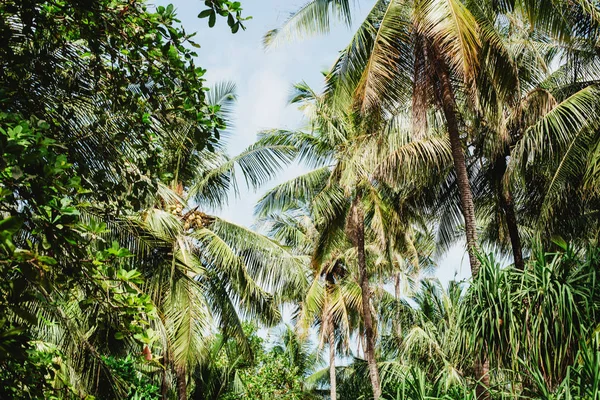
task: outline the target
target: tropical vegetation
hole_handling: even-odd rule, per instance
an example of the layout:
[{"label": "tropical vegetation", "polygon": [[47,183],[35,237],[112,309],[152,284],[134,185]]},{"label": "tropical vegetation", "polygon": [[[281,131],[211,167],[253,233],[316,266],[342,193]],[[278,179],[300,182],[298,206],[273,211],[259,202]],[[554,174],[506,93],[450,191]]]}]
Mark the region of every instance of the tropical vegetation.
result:
[{"label": "tropical vegetation", "polygon": [[[371,8],[317,90],[304,82],[294,83],[290,103],[304,112],[306,125],[298,129],[274,128],[257,133],[257,141],[235,156],[228,155],[225,138],[231,134],[237,94],[233,82],[206,83],[193,36],[181,26],[173,5],[156,7],[141,0],[7,0],[0,4],[0,331],[0,399],[333,399],[600,399],[600,21],[600,6],[589,0],[365,0]],[[291,46],[303,36],[327,34],[336,19],[353,27],[354,5],[350,0],[310,0],[279,27],[264,34],[265,46]],[[218,210],[240,192],[239,177],[251,189],[259,189],[284,169],[299,163],[306,172],[267,190],[255,206],[256,230],[219,218]],[[248,19],[238,1],[208,0],[198,6],[198,17],[209,25],[227,24],[232,34],[243,35]],[[441,283],[434,275],[441,254],[464,243],[472,278]],[[282,324],[283,315],[291,315],[292,325]]]}]

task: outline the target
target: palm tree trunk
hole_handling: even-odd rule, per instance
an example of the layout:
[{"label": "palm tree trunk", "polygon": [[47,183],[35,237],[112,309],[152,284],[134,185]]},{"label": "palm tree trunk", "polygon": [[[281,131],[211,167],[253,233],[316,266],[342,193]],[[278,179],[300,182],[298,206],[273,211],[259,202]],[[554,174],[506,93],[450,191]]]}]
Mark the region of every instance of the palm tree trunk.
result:
[{"label": "palm tree trunk", "polygon": [[482,359],[476,359],[474,367],[475,376],[478,380],[476,387],[476,399],[481,400],[485,400],[490,399],[490,395],[488,389],[490,386],[489,365],[489,361],[484,358]]},{"label": "palm tree trunk", "polygon": [[183,367],[177,367],[175,372],[176,372],[177,381],[178,399],[179,400],[187,400],[187,385],[185,368]]},{"label": "palm tree trunk", "polygon": [[501,206],[505,214],[507,226],[511,242],[511,245],[513,254],[514,264],[516,268],[522,271],[524,270],[524,261],[522,251],[522,245],[520,239],[512,194],[508,188],[506,191],[502,191],[501,196]]},{"label": "palm tree trunk", "polygon": [[511,243],[511,246],[513,254],[514,266],[521,271],[524,270],[524,262],[522,250],[522,246],[519,234],[515,210],[513,197],[509,187],[505,187],[504,182],[506,170],[507,168],[506,155],[500,155],[495,162],[497,170],[496,180],[497,180],[496,184],[498,188],[498,197],[500,206],[505,216],[508,231]]},{"label": "palm tree trunk", "polygon": [[[465,223],[466,238],[472,277],[477,277],[481,265],[477,255],[478,248],[476,226],[474,201],[466,167],[466,159],[461,140],[458,123],[456,103],[450,80],[449,72],[444,62],[438,59],[438,77],[440,82],[441,96],[441,103],[450,139],[451,149],[461,204],[461,208]],[[476,390],[478,399],[490,399],[487,389],[489,387],[489,364],[485,357],[476,357],[474,366],[475,376],[478,380]]]},{"label": "palm tree trunk", "polygon": [[358,254],[359,282],[361,289],[363,318],[364,322],[366,347],[365,351],[373,393],[374,399],[377,400],[381,397],[381,387],[380,380],[375,353],[375,347],[374,326],[370,303],[371,296],[367,270],[365,250],[364,213],[360,204],[360,196],[357,196],[353,205],[354,227],[354,239]]},{"label": "palm tree trunk", "polygon": [[441,91],[441,104],[446,121],[449,134],[454,167],[461,203],[461,209],[465,223],[466,238],[472,276],[476,277],[480,268],[480,263],[476,253],[478,249],[474,202],[466,166],[466,159],[461,140],[456,112],[456,104],[447,69],[442,67],[439,76]]},{"label": "palm tree trunk", "polygon": [[162,400],[168,400],[168,388],[167,379],[166,375],[167,373],[166,369],[162,371],[161,388],[161,396]]},{"label": "palm tree trunk", "polygon": [[326,311],[322,325],[324,332],[328,337],[329,347],[329,354],[330,360],[329,364],[330,382],[330,396],[331,400],[337,400],[337,391],[335,361],[335,328],[333,311],[333,307],[329,299],[331,293],[335,284],[335,280],[332,272],[330,270],[326,275],[326,287],[325,306],[324,308]]},{"label": "palm tree trunk", "polygon": [[330,385],[330,400],[337,400],[337,390],[336,386],[337,386],[336,376],[335,353],[335,334],[334,329],[331,328],[329,334],[329,363]]},{"label": "palm tree trunk", "polygon": [[400,305],[400,297],[401,292],[400,290],[401,278],[401,274],[397,273],[395,277],[395,299],[397,302],[396,306],[398,311],[397,314],[397,319],[394,321],[392,321],[396,334],[398,342],[402,336],[402,329]]}]

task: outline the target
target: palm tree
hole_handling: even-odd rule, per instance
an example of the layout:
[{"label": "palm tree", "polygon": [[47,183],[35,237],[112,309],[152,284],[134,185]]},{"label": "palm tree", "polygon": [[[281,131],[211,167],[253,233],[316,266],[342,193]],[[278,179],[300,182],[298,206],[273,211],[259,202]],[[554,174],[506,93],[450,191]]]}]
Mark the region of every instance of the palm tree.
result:
[{"label": "palm tree", "polygon": [[568,74],[566,66],[551,74],[539,84],[542,87],[528,96],[530,114],[537,112],[534,108],[540,104],[545,107],[536,119],[525,119],[529,124],[525,126],[514,148],[514,170],[525,179],[532,180],[536,178],[533,194],[525,201],[532,231],[536,239],[547,243],[548,233],[561,235],[571,240],[587,240],[596,236],[595,228],[598,207],[597,178],[597,166],[598,158],[595,150],[600,142],[599,132],[600,122],[596,116],[599,105],[597,79],[596,58],[579,67],[580,77],[576,80],[565,78],[563,74]]},{"label": "palm tree", "polygon": [[[528,86],[523,79],[520,86],[517,61],[524,58],[506,45],[496,27],[507,29],[501,18],[513,21],[520,19],[505,15],[514,11],[542,34],[558,39],[560,43],[571,43],[574,38],[568,27],[573,25],[576,36],[585,44],[593,43],[594,27],[598,19],[591,6],[584,1],[573,7],[559,2],[549,4],[543,11],[528,1],[491,4],[463,4],[458,1],[427,1],[406,3],[388,0],[377,2],[336,64],[329,89],[335,92],[342,91],[354,97],[356,106],[362,113],[380,109],[393,110],[410,103],[413,116],[414,134],[421,134],[427,121],[427,111],[432,103],[443,113],[451,143],[456,178],[469,249],[472,272],[476,275],[478,261],[473,252],[476,245],[475,215],[472,191],[469,183],[465,154],[461,147],[460,129],[469,130],[466,124],[458,125],[462,120],[472,114],[488,123],[504,124],[508,122],[501,109],[506,106],[515,111],[515,87]],[[290,17],[282,27],[267,33],[265,43],[270,44],[302,35],[329,32],[331,17],[351,23],[351,5],[349,1],[310,1]],[[499,207],[504,212],[516,264],[522,266],[522,251],[514,208],[514,199],[508,188],[497,185]],[[498,136],[493,147],[501,152],[491,156],[497,176],[502,177],[507,150],[512,145]],[[578,50],[569,58],[590,60],[590,56]],[[487,132],[472,132],[475,138]],[[530,78],[532,64],[524,79]],[[576,62],[576,68],[581,68],[582,62]],[[461,87],[457,84],[461,81],[465,84]],[[458,90],[460,97],[453,95]]]},{"label": "palm tree", "polygon": [[[476,278],[480,265],[477,255],[477,237],[473,194],[469,180],[465,152],[460,133],[461,114],[496,108],[497,99],[510,101],[512,88],[516,82],[511,62],[494,28],[496,18],[490,19],[483,13],[472,13],[460,1],[420,1],[414,2],[378,1],[348,48],[343,52],[335,69],[338,73],[332,83],[334,92],[341,89],[355,98],[355,107],[363,113],[382,108],[392,111],[411,99],[415,135],[422,131],[427,122],[427,111],[433,103],[443,114],[451,145],[456,180],[464,222],[472,275]],[[269,43],[282,34],[328,31],[329,14],[333,10],[350,21],[348,2],[314,1],[309,3],[287,21],[282,30],[270,32],[266,38]],[[518,264],[523,264],[515,218],[512,212],[511,196],[503,190],[500,199],[509,221],[514,255]],[[547,20],[557,21],[544,13],[532,13],[529,2],[525,2],[534,23],[545,24]],[[476,362],[484,386],[489,383],[485,360]],[[483,387],[479,386],[479,395],[485,394]],[[460,99],[455,94],[458,90],[462,95]]]},{"label": "palm tree", "polygon": [[[222,152],[196,151],[187,147],[189,130],[183,129],[179,146],[170,151],[175,162],[173,188],[181,198],[177,201],[163,205],[166,211],[160,209],[146,210],[139,220],[143,229],[167,244],[171,256],[160,273],[149,276],[148,290],[163,315],[161,331],[166,332],[164,358],[175,370],[180,400],[187,397],[187,377],[202,360],[203,338],[215,324],[209,320],[216,317],[221,331],[228,337],[236,338],[239,346],[249,354],[239,315],[258,319],[262,324],[273,324],[280,319],[274,294],[300,290],[306,285],[304,272],[298,259],[274,242],[250,230],[199,211],[199,207],[215,207],[223,204],[232,190],[236,191],[235,168],[241,169],[248,183],[256,187],[271,177],[282,161],[290,160],[291,150],[289,146],[252,146],[237,156],[230,159]],[[223,84],[216,87],[208,99],[218,105],[220,115],[224,120],[234,98],[234,86]]]},{"label": "palm tree", "polygon": [[[211,362],[206,338],[217,328],[224,336],[235,338],[242,354],[251,355],[242,327],[241,318],[253,318],[269,326],[279,320],[280,293],[303,292],[307,282],[300,260],[273,241],[250,230],[201,211],[223,204],[235,186],[235,168],[241,168],[250,184],[257,185],[269,178],[282,160],[289,159],[291,148],[283,146],[270,146],[251,147],[236,157],[228,158],[220,145],[214,151],[194,149],[190,135],[195,132],[182,125],[181,130],[172,134],[176,139],[170,148],[165,147],[165,165],[173,165],[171,186],[161,184],[152,206],[138,212],[124,212],[120,219],[103,222],[104,230],[98,229],[99,249],[104,248],[103,241],[119,243],[115,249],[126,248],[129,255],[123,268],[135,267],[139,274],[117,289],[125,293],[133,292],[149,300],[153,307],[143,310],[152,329],[138,338],[144,343],[143,354],[153,367],[161,371],[162,396],[167,399],[173,376],[178,398],[187,399],[189,377],[198,365]],[[78,375],[84,379],[72,378],[82,393],[104,392],[114,385],[119,394],[119,382],[114,380],[100,355],[126,349],[136,352],[139,344],[131,338],[106,341],[106,337],[123,336],[115,329],[128,323],[127,315],[117,314],[111,317],[111,326],[97,327],[94,322],[107,311],[98,306],[88,307],[85,314],[81,305],[90,303],[82,291],[73,292],[74,298],[63,299],[59,293],[50,295],[63,303],[58,316],[48,315],[43,308],[39,311],[46,320],[57,321],[57,329],[40,328],[40,338],[58,344],[70,357],[67,378]],[[235,98],[233,85],[222,84],[216,87],[209,98],[223,119]],[[90,225],[100,225],[101,220],[94,214],[87,217]],[[104,379],[113,384],[99,389],[100,378]]]},{"label": "palm tree", "polygon": [[444,376],[446,387],[461,380],[461,372],[468,363],[468,354],[465,350],[463,338],[464,334],[461,317],[462,303],[462,286],[452,281],[447,288],[443,288],[438,280],[422,281],[421,290],[414,295],[413,299],[417,306],[416,324],[407,332],[404,342],[402,357],[407,359],[410,365],[419,365],[434,380]]},{"label": "palm tree", "polygon": [[[266,194],[259,202],[257,209],[259,216],[281,209],[285,209],[291,203],[303,200],[309,204],[309,210],[316,222],[318,235],[313,253],[313,263],[320,275],[324,265],[331,269],[337,265],[324,263],[326,256],[332,252],[340,238],[345,241],[344,226],[350,227],[347,231],[358,253],[359,277],[359,285],[361,289],[361,311],[367,345],[365,352],[371,371],[374,392],[376,393],[380,386],[375,357],[375,339],[373,321],[371,310],[371,298],[366,265],[364,238],[364,215],[360,213],[360,196],[356,191],[354,179],[346,189],[341,184],[341,175],[345,173],[346,160],[340,151],[349,141],[354,133],[347,127],[348,119],[329,114],[327,105],[322,98],[306,85],[300,84],[295,86],[297,91],[292,102],[302,102],[307,111],[311,113],[316,130],[312,133],[294,132],[271,132],[260,139],[261,143],[292,143],[296,145],[301,159],[305,158],[320,168],[278,186]],[[331,337],[334,333],[333,325],[329,327],[327,315],[324,333]],[[334,279],[333,273],[325,273],[326,282],[330,289]],[[350,203],[344,196],[349,192],[354,192],[355,199]],[[325,312],[329,313],[334,305],[328,304]],[[330,381],[330,386],[335,387],[334,381]],[[333,162],[333,169],[328,166]]]},{"label": "palm tree", "polygon": [[437,137],[418,142],[407,142],[407,136],[393,123],[386,141],[382,144],[378,136],[359,135],[351,116],[332,105],[342,99],[331,100],[327,97],[318,95],[304,84],[298,84],[292,102],[300,102],[310,117],[313,132],[272,131],[263,134],[258,143],[296,146],[299,160],[304,161],[316,169],[272,189],[257,204],[257,215],[261,217],[297,205],[304,205],[314,220],[318,234],[312,257],[314,268],[321,273],[336,266],[327,259],[339,246],[340,240],[350,240],[357,252],[358,282],[361,289],[362,321],[364,325],[365,351],[375,397],[379,397],[381,393],[375,351],[375,324],[372,311],[366,242],[372,238],[382,249],[387,248],[387,255],[405,245],[406,234],[398,235],[395,230],[402,230],[411,225],[406,216],[414,217],[415,213],[400,214],[405,196],[396,193],[384,184],[372,178],[372,170],[388,168],[402,161],[413,163],[417,172],[417,166],[434,169],[448,159],[446,141]]},{"label": "palm tree", "polygon": [[[473,390],[465,383],[470,376],[465,372],[472,363],[470,350],[465,344],[469,333],[465,328],[463,312],[465,299],[462,285],[452,281],[447,288],[443,288],[439,281],[432,279],[424,279],[419,282],[420,286],[410,297],[413,306],[405,302],[385,301],[386,312],[393,316],[402,315],[403,321],[408,328],[400,332],[392,330],[390,341],[384,345],[384,359],[381,363],[382,383],[387,398],[409,399],[446,398],[471,398]],[[460,388],[461,396],[452,396],[453,390]]]},{"label": "palm tree", "polygon": [[[482,44],[477,21],[464,5],[457,0],[405,2],[381,0],[376,3],[369,15],[334,67],[333,91],[341,90],[352,95],[357,109],[362,113],[370,113],[378,109],[392,111],[401,107],[412,97],[412,109],[415,135],[426,130],[426,115],[430,104],[436,104],[444,115],[450,140],[456,180],[460,196],[472,272],[476,275],[479,263],[476,256],[477,238],[473,198],[468,177],[464,150],[460,132],[460,116],[452,80],[463,81],[466,94],[475,95],[475,79],[480,68],[479,59]],[[277,38],[295,33],[308,33],[327,31],[330,12],[334,11],[350,21],[349,2],[311,1],[287,21],[282,29],[273,31],[266,36],[267,42],[272,42]]]},{"label": "palm tree", "polygon": [[[311,284],[299,303],[296,313],[296,325],[302,337],[307,336],[312,325],[319,326],[319,347],[321,348],[327,343],[329,350],[329,376],[330,398],[333,400],[337,399],[336,378],[336,351],[339,342],[342,349],[348,349],[351,336],[359,327],[360,306],[362,302],[359,289],[352,277],[354,251],[351,244],[341,236],[335,247],[331,248],[321,262],[312,264],[313,271]],[[267,227],[270,236],[295,252],[304,256],[310,261],[310,257],[315,251],[319,237],[318,229],[311,217],[305,204],[287,204],[284,211],[268,215],[260,220]]]}]

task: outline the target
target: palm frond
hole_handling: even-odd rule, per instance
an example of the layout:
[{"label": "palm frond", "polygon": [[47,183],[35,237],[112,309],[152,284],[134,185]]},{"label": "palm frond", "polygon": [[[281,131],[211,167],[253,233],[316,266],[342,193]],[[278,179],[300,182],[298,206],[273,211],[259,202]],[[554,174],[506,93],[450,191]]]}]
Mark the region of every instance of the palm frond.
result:
[{"label": "palm frond", "polygon": [[328,167],[324,167],[312,171],[283,183],[268,191],[257,203],[255,210],[255,214],[261,218],[271,213],[279,211],[284,211],[288,208],[304,204],[310,204],[313,200],[315,193],[321,192],[326,185],[331,173]]},{"label": "palm frond", "polygon": [[475,18],[460,0],[424,0],[415,3],[415,16],[418,31],[432,40],[436,47],[435,51],[439,52],[439,56],[445,58],[454,71],[463,78],[468,87],[472,86],[479,67],[481,47],[480,28]]},{"label": "palm frond", "polygon": [[351,4],[350,0],[310,0],[299,9],[291,14],[281,27],[271,30],[264,36],[263,42],[266,47],[276,45],[282,42],[313,35],[328,33],[331,27],[331,18],[340,20],[350,26],[352,21],[351,14]]},{"label": "palm frond", "polygon": [[515,156],[523,166],[541,160],[555,160],[551,167],[549,184],[546,189],[540,215],[540,223],[544,223],[551,216],[553,205],[557,200],[562,187],[569,184],[570,179],[581,174],[586,164],[590,144],[600,126],[600,121],[596,116],[600,106],[598,102],[599,92],[597,86],[588,86],[566,99],[549,112],[536,124],[529,129],[516,147]]},{"label": "palm frond", "polygon": [[238,185],[236,179],[236,168],[240,169],[248,187],[256,188],[273,178],[283,165],[288,164],[296,154],[293,146],[285,145],[256,143],[252,145],[238,155],[229,159],[223,157],[217,165],[202,172],[189,189],[188,196],[198,203],[212,207],[216,207],[226,204],[231,190],[238,195]]},{"label": "palm frond", "polygon": [[[220,106],[217,114],[226,124],[226,129],[220,133],[228,134],[234,130],[235,126],[233,122],[234,112],[234,106],[236,103],[238,98],[237,93],[237,86],[235,82],[229,81],[222,81],[211,86],[209,91],[207,92],[206,99],[207,104],[211,106]],[[221,143],[225,138],[221,136]]]}]

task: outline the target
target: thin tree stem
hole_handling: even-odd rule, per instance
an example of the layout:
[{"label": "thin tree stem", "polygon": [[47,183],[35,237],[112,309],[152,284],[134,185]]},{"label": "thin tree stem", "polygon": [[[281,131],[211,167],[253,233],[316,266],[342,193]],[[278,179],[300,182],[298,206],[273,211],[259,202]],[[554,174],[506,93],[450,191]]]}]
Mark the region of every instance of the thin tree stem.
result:
[{"label": "thin tree stem", "polygon": [[512,194],[508,188],[507,190],[502,192],[501,197],[502,207],[504,211],[508,230],[511,242],[512,252],[513,252],[514,266],[518,269],[522,271],[524,270],[524,261],[521,242],[518,229],[517,221]]},{"label": "thin tree stem", "polygon": [[167,378],[166,373],[167,375],[167,371],[165,368],[162,372],[161,381],[161,396],[162,400],[167,400],[168,398],[168,387]]}]

